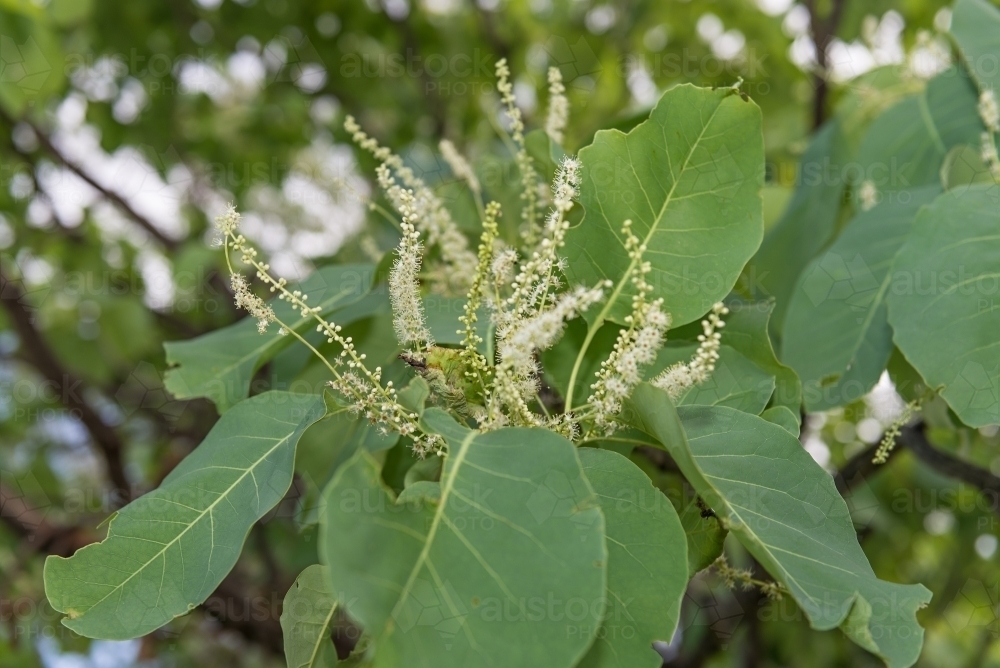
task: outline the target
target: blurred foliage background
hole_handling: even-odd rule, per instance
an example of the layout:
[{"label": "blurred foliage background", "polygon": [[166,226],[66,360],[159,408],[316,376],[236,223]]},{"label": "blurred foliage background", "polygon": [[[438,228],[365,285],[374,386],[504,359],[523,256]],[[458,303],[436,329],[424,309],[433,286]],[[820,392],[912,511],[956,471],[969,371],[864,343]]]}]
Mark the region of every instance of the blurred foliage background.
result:
[{"label": "blurred foliage background", "polygon": [[[0,625],[0,666],[280,666],[279,603],[297,571],[316,560],[311,541],[284,540],[297,532],[308,481],[299,481],[286,503],[254,528],[241,562],[206,605],[143,640],[112,644],[72,637],[45,601],[40,577],[46,554],[66,554],[102,536],[98,524],[117,507],[154,486],[198,443],[217,418],[211,403],[175,401],[163,388],[163,343],[207,332],[237,319],[212,242],[211,220],[231,200],[244,212],[246,233],[270,255],[277,274],[296,279],[334,257],[370,260],[394,245],[393,233],[368,206],[374,163],[349,145],[341,124],[348,113],[447,194],[452,178],[437,154],[438,139],[450,138],[493,178],[498,193],[511,178],[510,153],[500,138],[493,70],[501,56],[512,62],[518,100],[531,128],[544,125],[546,69],[561,68],[572,107],[566,149],[577,151],[602,127],[630,128],[642,119],[663,90],[676,84],[741,85],[763,110],[766,152],[765,219],[775,222],[799,177],[795,165],[814,128],[835,109],[861,117],[934,70],[950,15],[940,0],[622,0],[604,3],[587,0],[161,0],[146,2],[75,0],[0,0]],[[865,551],[880,578],[929,586],[935,599],[920,617],[927,630],[924,666],[1000,666],[1000,569],[997,565],[998,489],[964,486],[903,451],[880,470],[858,464],[900,408],[894,388],[886,382],[844,410],[808,416],[803,445],[842,483]],[[812,632],[791,601],[762,601],[758,593],[728,590],[710,574],[692,582],[678,636],[661,647],[668,666],[862,666],[876,663],[839,634]],[[970,429],[941,429],[937,444],[988,471],[1000,472],[996,429]],[[337,446],[317,436],[302,458],[329,466]],[[274,384],[267,367],[254,380],[255,393]],[[664,489],[678,485],[675,474],[658,472]]]}]

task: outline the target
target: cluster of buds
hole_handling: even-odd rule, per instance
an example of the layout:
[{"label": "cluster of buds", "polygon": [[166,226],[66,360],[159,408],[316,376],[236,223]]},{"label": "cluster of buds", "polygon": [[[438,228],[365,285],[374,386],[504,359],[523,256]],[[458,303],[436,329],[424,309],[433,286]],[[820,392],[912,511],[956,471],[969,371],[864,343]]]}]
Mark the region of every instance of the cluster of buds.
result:
[{"label": "cluster of buds", "polygon": [[676,400],[689,389],[706,381],[711,375],[719,358],[719,352],[721,345],[721,329],[725,324],[721,318],[729,313],[729,310],[722,302],[714,304],[709,314],[702,322],[703,333],[698,336],[699,346],[692,360],[678,363],[670,367],[652,381],[653,385],[665,391],[672,399]]},{"label": "cluster of buds", "polygon": [[521,199],[525,202],[522,208],[523,236],[530,247],[538,240],[538,196],[539,178],[525,144],[524,133],[525,128],[520,110],[517,106],[510,77],[510,71],[505,57],[496,62],[497,88],[510,123],[510,135],[516,147],[515,160],[520,173],[522,185]]},{"label": "cluster of buds", "polygon": [[1000,133],[1000,106],[998,103],[995,92],[991,89],[986,89],[981,92],[979,99],[978,108],[979,114],[988,131],[994,134]]},{"label": "cluster of buds", "polygon": [[[376,170],[378,183],[400,215],[406,216],[411,224],[426,237],[428,246],[439,248],[442,266],[432,271],[438,291],[450,294],[465,292],[476,265],[476,256],[469,248],[468,240],[461,232],[441,200],[403,161],[400,157],[363,132],[353,117],[347,116],[344,126],[358,145],[369,152],[382,163]],[[407,202],[405,197],[407,192],[412,196]],[[396,182],[397,176],[402,185]]]},{"label": "cluster of buds", "polygon": [[405,191],[401,192],[402,233],[397,252],[397,256],[389,275],[389,293],[392,306],[394,327],[398,341],[405,347],[414,346],[432,345],[432,337],[427,327],[423,304],[420,294],[419,277],[423,254],[423,250],[419,232],[411,222],[413,197],[411,192]]},{"label": "cluster of buds", "polygon": [[549,95],[549,104],[545,131],[554,143],[561,144],[563,140],[563,134],[568,122],[569,112],[569,102],[565,95],[565,88],[560,70],[556,67],[550,67],[548,71]]}]

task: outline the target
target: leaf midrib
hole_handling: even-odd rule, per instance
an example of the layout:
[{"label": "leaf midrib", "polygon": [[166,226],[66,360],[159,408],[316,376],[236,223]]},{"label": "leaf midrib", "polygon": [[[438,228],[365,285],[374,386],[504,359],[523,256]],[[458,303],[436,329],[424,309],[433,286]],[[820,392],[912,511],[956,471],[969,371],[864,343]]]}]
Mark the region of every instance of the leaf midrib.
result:
[{"label": "leaf midrib", "polygon": [[323,622],[321,631],[318,635],[313,647],[308,664],[306,664],[307,668],[313,668],[316,664],[316,660],[319,654],[320,648],[325,641],[329,643],[329,634],[322,632],[328,629],[333,616],[337,608],[337,605],[331,605],[330,610]]},{"label": "leaf midrib", "polygon": [[[197,524],[218,504],[240,483],[262,462],[292,437],[295,431],[276,441],[275,445],[266,452],[252,464],[214,501],[210,504],[176,536],[168,542],[146,562],[120,583],[116,585],[104,596],[89,607],[87,611],[94,609],[115,592],[122,588],[133,578],[148,567],[151,563],[165,554],[167,550],[180,540],[191,528]],[[119,536],[127,541],[128,536]],[[163,592],[161,587],[158,595]],[[111,537],[109,528],[109,539]]]},{"label": "leaf midrib", "polygon": [[[723,103],[727,98],[723,96],[703,126],[698,136],[693,143],[678,171],[660,209],[643,240],[643,245],[647,246],[665,217],[667,209],[672,202],[675,190],[683,177],[693,154],[700,145],[706,131],[713,121]],[[617,284],[614,292],[600,312],[594,326],[598,327],[605,319],[610,309],[617,300],[638,260],[632,259],[626,271]],[[636,173],[634,162],[630,160],[630,167],[636,176],[637,181],[642,188],[640,176]],[[605,214],[605,220],[611,228],[611,222]],[[628,145],[628,135],[625,135],[626,147],[630,149]],[[665,147],[665,153],[669,155],[669,151]]]},{"label": "leaf midrib", "polygon": [[471,430],[462,441],[455,459],[441,492],[441,496],[429,530],[424,539],[424,545],[413,566],[406,582],[400,593],[398,600],[387,620],[385,631],[391,632],[395,626],[392,622],[400,612],[402,606],[410,595],[419,573],[428,562],[431,548],[439,528],[460,469],[471,445],[478,433]]}]

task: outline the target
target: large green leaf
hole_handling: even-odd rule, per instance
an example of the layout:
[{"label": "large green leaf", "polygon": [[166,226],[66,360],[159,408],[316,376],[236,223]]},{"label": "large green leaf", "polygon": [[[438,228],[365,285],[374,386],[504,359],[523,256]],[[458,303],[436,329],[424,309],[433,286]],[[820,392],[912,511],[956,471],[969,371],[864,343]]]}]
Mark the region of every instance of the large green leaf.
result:
[{"label": "large green leaf", "polygon": [[1000,53],[1000,9],[986,0],[957,0],[953,10],[950,30],[958,45],[962,57],[968,68],[981,87],[1000,92],[1000,69],[997,64]]},{"label": "large green leaf", "polygon": [[[252,377],[257,369],[293,341],[294,337],[279,334],[275,325],[264,335],[259,334],[253,318],[247,318],[234,324],[190,340],[164,343],[167,363],[174,366],[166,372],[165,388],[179,399],[206,397],[213,401],[221,414],[249,395]],[[332,317],[337,324],[344,325],[372,314],[384,306],[387,298],[383,293],[370,293],[374,268],[370,265],[340,265],[327,267],[315,272],[297,287],[307,296],[309,305],[321,307],[320,313],[326,317]],[[313,318],[303,318],[292,305],[284,301],[274,300],[272,305],[277,316],[301,334],[315,327]]]},{"label": "large green leaf", "polygon": [[608,604],[604,619],[593,646],[577,667],[582,668],[659,668],[663,658],[651,647],[654,640],[671,641],[680,615],[680,604],[688,582],[687,551],[685,533],[674,507],[666,497],[635,464],[615,452],[583,447],[579,453],[586,476],[598,496],[605,517],[608,551],[607,598]]},{"label": "large green leaf", "polygon": [[930,600],[930,591],[919,585],[901,585],[878,580],[858,542],[847,506],[838,493],[832,477],[817,464],[788,431],[757,416],[723,407],[683,407],[674,411],[665,393],[646,384],[636,390],[628,412],[634,425],[653,436],[667,449],[689,482],[729,530],[790,593],[815,629],[826,630],[841,627],[856,643],[883,658],[893,668],[913,665],[919,655],[923,634],[914,614]]},{"label": "large green leaf", "polygon": [[68,616],[61,621],[70,629],[89,638],[126,639],[148,634],[207,599],[235,563],[251,526],[281,500],[291,484],[296,444],[303,431],[324,414],[323,397],[271,391],[241,402],[219,420],[199,447],[168,475],[158,489],[135,500],[112,516],[106,540],[80,549],[69,559],[53,556],[46,560],[44,574],[45,590],[52,607]]},{"label": "large green leaf", "polygon": [[856,401],[872,389],[885,368],[893,349],[892,332],[887,320],[885,300],[892,280],[890,269],[893,259],[909,233],[920,207],[933,201],[941,191],[940,185],[934,184],[908,192],[905,198],[889,198],[855,218],[829,249],[813,260],[798,282],[785,319],[781,358],[796,370],[803,383],[806,410],[816,412]]},{"label": "large green leaf", "polygon": [[604,615],[607,554],[604,542],[604,520],[572,444],[552,432],[535,429],[505,429],[483,434],[463,428],[438,409],[427,410],[424,419],[429,428],[445,436],[448,446],[437,501],[432,494],[416,494],[407,502],[398,502],[381,480],[378,465],[363,451],[339,470],[327,489],[321,516],[320,553],[334,588],[348,612],[374,639],[373,666],[389,668],[402,665],[422,667],[489,665],[495,668],[531,666],[573,667],[589,647]]},{"label": "large green leaf", "polygon": [[285,658],[288,668],[331,668],[338,664],[336,651],[331,639],[331,627],[337,607],[336,596],[329,586],[324,567],[314,564],[303,570],[285,596],[280,617]]},{"label": "large green leaf", "polygon": [[797,278],[810,259],[815,256],[834,235],[846,183],[840,168],[848,160],[847,145],[837,120],[830,120],[821,127],[800,160],[795,194],[781,218],[763,241],[760,250],[746,266],[741,283],[750,297],[761,301],[774,298],[775,302],[772,326],[779,330],[791,292]]},{"label": "large green leaf", "polygon": [[976,427],[1000,423],[1000,309],[997,304],[1000,258],[1000,191],[996,185],[978,185],[946,192],[919,214],[911,234],[897,256],[893,269],[894,278],[888,298],[889,316],[896,345],[931,388],[936,388],[964,423]]},{"label": "large green leaf", "polygon": [[859,184],[862,179],[870,181],[876,188],[881,201],[894,200],[904,201],[913,188],[940,182],[941,169],[947,154],[952,147],[963,144],[978,145],[983,127],[976,110],[977,89],[963,68],[953,67],[935,76],[922,93],[905,98],[877,118],[871,125],[859,149],[856,173],[851,175]]},{"label": "large green leaf", "polygon": [[607,319],[622,323],[631,310],[632,283],[626,277],[631,262],[623,245],[622,224],[627,218],[633,221],[633,230],[647,245],[646,259],[653,263],[649,281],[654,287],[652,298],[662,297],[677,326],[695,320],[729,292],[744,266],[759,246],[763,231],[761,188],[763,181],[764,156],[760,109],[731,88],[712,90],[682,84],[664,93],[648,119],[626,135],[616,130],[598,131],[593,143],[578,154],[584,167],[580,199],[586,213],[581,224],[568,231],[566,244],[567,272],[571,282],[592,285],[608,278],[616,285],[604,309],[589,309],[585,315],[592,327]]}]

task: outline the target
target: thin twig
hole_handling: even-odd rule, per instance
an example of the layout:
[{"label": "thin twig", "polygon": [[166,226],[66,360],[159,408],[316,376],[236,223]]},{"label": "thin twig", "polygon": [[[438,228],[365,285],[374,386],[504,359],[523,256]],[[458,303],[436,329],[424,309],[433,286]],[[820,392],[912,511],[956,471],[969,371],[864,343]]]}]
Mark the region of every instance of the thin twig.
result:
[{"label": "thin twig", "polygon": [[[36,136],[39,143],[56,161],[71,171],[100,193],[103,197],[112,203],[161,244],[169,250],[176,250],[179,246],[179,241],[168,237],[147,218],[135,210],[127,200],[117,193],[105,187],[89,174],[80,166],[71,160],[56,147],[48,136],[30,120],[22,119],[20,120],[30,127]],[[8,114],[4,109],[0,108],[0,119],[12,130],[19,121]]]},{"label": "thin twig", "polygon": [[89,389],[84,381],[65,369],[34,324],[34,316],[30,310],[24,293],[18,284],[8,278],[0,265],[0,304],[10,320],[28,357],[30,362],[59,395],[61,403],[74,412],[89,432],[95,445],[105,459],[108,476],[123,501],[130,499],[130,484],[125,474],[123,458],[124,444],[114,429],[104,422],[95,410],[84,399]]}]

